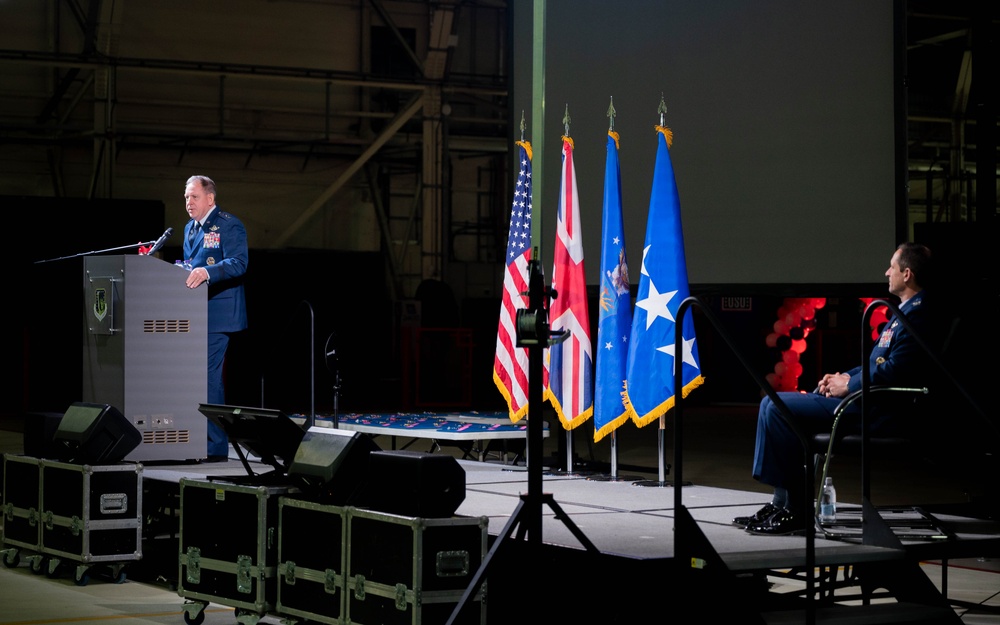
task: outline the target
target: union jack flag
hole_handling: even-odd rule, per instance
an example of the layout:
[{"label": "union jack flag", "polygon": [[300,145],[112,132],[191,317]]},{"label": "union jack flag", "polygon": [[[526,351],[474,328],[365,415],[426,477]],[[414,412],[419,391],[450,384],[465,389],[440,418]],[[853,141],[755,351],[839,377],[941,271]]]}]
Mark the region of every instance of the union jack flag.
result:
[{"label": "union jack flag", "polygon": [[556,294],[550,305],[551,329],[554,336],[561,331],[568,333],[567,338],[549,347],[547,397],[565,429],[572,429],[593,415],[593,363],[580,213],[573,152],[573,140],[565,135],[562,139],[562,170],[555,243],[552,287]]}]

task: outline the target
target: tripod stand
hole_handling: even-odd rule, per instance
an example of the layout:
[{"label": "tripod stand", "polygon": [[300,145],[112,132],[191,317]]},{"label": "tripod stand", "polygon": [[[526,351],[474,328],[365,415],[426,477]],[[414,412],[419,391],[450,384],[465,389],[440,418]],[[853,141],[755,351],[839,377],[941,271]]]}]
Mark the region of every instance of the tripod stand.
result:
[{"label": "tripod stand", "polygon": [[572,521],[555,501],[551,494],[542,494],[542,455],[543,431],[541,418],[543,399],[543,364],[544,350],[551,342],[547,313],[547,300],[556,297],[555,292],[545,287],[536,247],[529,262],[529,308],[518,310],[516,329],[518,347],[529,347],[529,415],[527,438],[528,493],[520,495],[520,501],[490,549],[447,621],[447,625],[453,625],[463,608],[475,593],[495,556],[517,529],[516,539],[521,542],[527,535],[529,548],[536,550],[542,546],[542,506],[546,504],[589,553],[597,553],[598,549]]}]

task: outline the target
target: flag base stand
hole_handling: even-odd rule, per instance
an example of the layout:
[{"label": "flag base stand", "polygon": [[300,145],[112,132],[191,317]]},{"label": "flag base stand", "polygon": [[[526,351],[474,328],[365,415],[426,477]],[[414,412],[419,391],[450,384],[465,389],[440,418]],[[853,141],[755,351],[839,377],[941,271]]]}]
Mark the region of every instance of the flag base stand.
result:
[{"label": "flag base stand", "polygon": [[596,474],[596,472],[590,471],[584,471],[574,470],[568,471],[560,469],[555,469],[544,472],[544,475],[549,476],[574,477],[589,477]]},{"label": "flag base stand", "polygon": [[[633,483],[634,486],[647,487],[673,487],[677,485],[676,481],[643,480],[640,480]],[[691,486],[693,483],[684,481],[680,483],[683,486]]]},{"label": "flag base stand", "polygon": [[589,481],[614,482],[634,482],[643,478],[636,476],[622,476],[606,474],[601,475],[593,475],[586,478]]},{"label": "flag base stand", "polygon": [[565,469],[558,463],[556,455],[552,455],[544,465],[543,474],[547,476],[585,477],[599,473],[601,471],[591,470],[587,461],[579,459],[578,455],[575,459],[566,458],[565,465],[572,467],[569,469]]}]

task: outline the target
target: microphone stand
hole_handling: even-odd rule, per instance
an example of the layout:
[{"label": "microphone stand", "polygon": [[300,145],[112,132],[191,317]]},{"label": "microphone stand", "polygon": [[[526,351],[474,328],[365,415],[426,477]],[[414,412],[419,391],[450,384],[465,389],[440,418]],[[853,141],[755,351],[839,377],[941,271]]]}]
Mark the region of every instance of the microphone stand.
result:
[{"label": "microphone stand", "polygon": [[82,252],[77,254],[35,261],[36,264],[65,260],[79,257],[91,255],[137,248],[150,246],[156,243],[156,240],[146,242],[142,242],[135,244],[86,252]]},{"label": "microphone stand", "polygon": [[333,428],[339,428],[339,401],[341,385],[338,356],[336,346],[333,344],[335,333],[331,333],[328,337],[324,350],[327,367],[334,375],[333,386]]}]

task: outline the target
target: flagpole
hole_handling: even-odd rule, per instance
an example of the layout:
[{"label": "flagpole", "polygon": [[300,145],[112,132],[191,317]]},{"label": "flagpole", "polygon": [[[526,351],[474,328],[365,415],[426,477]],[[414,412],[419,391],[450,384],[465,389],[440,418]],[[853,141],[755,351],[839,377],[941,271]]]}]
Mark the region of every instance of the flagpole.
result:
[{"label": "flagpole", "polygon": [[[565,448],[566,452],[565,461],[565,474],[572,474],[574,469],[573,454],[573,429],[565,429]],[[570,123],[571,119],[568,110],[568,103],[565,105],[564,116],[562,120],[564,128],[564,135],[567,139],[571,136],[570,131]],[[575,363],[568,363],[568,366],[575,366]],[[555,269],[553,269],[553,277],[555,277]],[[561,184],[565,184],[565,180],[563,180]],[[564,209],[569,210],[568,206]],[[563,366],[567,366],[565,362]],[[564,275],[563,280],[566,280]]]},{"label": "flagpole", "polygon": [[[672,309],[689,295],[689,290],[680,214],[680,202],[670,154],[673,133],[665,125],[666,104],[662,94],[658,109],[660,123],[656,126],[657,148],[639,287],[630,343],[625,401],[632,419],[641,427],[658,419],[658,481],[635,482],[643,486],[668,486],[665,442],[666,414],[679,403],[679,398],[703,383],[693,322],[691,318],[684,320],[686,337],[679,346],[670,336],[671,331],[681,332],[680,323]],[[671,372],[669,377],[649,377],[649,371],[654,367]],[[682,377],[683,385],[676,384],[674,374]],[[679,475],[673,485],[681,483]]]},{"label": "flagpole", "polygon": [[[664,483],[666,478],[665,449],[666,413],[662,413],[659,418],[658,445],[660,461],[659,459],[658,477],[660,482]],[[665,116],[667,109],[662,93],[661,98],[658,108],[658,112],[660,120],[660,126],[665,126]],[[682,365],[676,364],[676,359],[680,357],[675,353],[675,361],[676,379],[681,379],[681,375]],[[683,393],[679,390],[683,387],[675,383],[674,391],[675,397],[680,397]],[[680,324],[676,323],[676,330],[677,334],[681,334]]]},{"label": "flagpole", "polygon": [[619,475],[617,429],[628,416],[621,398],[621,391],[626,375],[626,354],[621,353],[627,344],[631,322],[629,274],[624,236],[623,213],[619,158],[619,136],[614,127],[617,112],[611,96],[606,114],[609,119],[605,168],[602,244],[601,256],[599,314],[594,401],[595,442],[601,440],[609,426],[610,458],[610,473],[591,476],[586,479],[598,481],[636,481],[639,477],[623,477]]},{"label": "flagpole", "polygon": [[[622,481],[618,474],[618,457],[617,430],[613,430],[610,435],[610,472],[609,481]],[[617,113],[613,103],[613,96],[609,103],[609,108],[607,112],[609,119],[609,133],[614,132],[614,121]],[[620,207],[619,216],[624,208]],[[624,242],[621,244],[624,246]]]},{"label": "flagpole", "polygon": [[[673,486],[673,482],[666,481],[666,474],[669,465],[665,461],[666,449],[665,435],[666,433],[666,411],[659,416],[658,423],[657,439],[658,461],[658,478],[656,481],[646,480],[635,481],[635,485],[642,486],[665,487]],[[659,115],[659,125],[664,127],[667,109],[664,98],[661,93],[661,99],[657,111]],[[676,369],[679,371],[681,366],[675,364]],[[676,386],[675,387],[675,393],[678,393]]]}]

